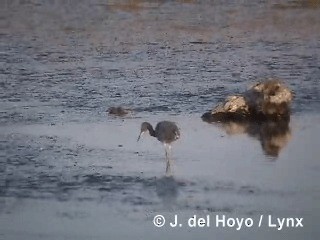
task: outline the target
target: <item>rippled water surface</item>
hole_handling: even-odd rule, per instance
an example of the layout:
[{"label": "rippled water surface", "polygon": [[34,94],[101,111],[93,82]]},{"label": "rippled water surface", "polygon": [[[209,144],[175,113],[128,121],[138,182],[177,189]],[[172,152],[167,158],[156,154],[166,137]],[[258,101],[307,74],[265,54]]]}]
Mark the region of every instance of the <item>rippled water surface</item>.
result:
[{"label": "rippled water surface", "polygon": [[[173,238],[178,239],[212,238],[277,239],[316,239],[320,234],[317,223],[320,218],[319,156],[320,64],[320,2],[316,0],[276,1],[157,1],[135,0],[127,1],[79,0],[58,1],[17,0],[1,2],[0,93],[0,239],[144,239],[148,236],[153,239]],[[287,126],[235,124],[215,125],[202,122],[200,116],[228,95],[241,92],[256,81],[270,77],[279,78],[294,91],[291,123]],[[255,228],[239,231],[221,228],[197,229],[154,228],[152,218],[159,213],[171,218],[176,212],[183,220],[193,215],[219,214],[257,218],[262,214],[280,217],[305,217],[305,228],[279,231],[266,228]],[[165,177],[164,151],[158,140],[145,136],[140,143],[136,142],[141,122],[146,120],[153,124],[164,119],[174,120],[180,126],[182,137],[173,147],[172,177]],[[120,118],[108,116],[105,110],[112,106],[123,106],[133,109],[133,114]]]}]

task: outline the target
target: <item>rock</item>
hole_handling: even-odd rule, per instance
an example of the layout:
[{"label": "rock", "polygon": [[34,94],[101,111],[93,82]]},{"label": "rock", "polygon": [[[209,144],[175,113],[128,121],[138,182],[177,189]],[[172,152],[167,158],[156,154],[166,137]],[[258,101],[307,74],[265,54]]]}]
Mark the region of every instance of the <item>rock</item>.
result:
[{"label": "rock", "polygon": [[132,110],[123,108],[124,107],[111,107],[108,109],[108,113],[111,115],[120,116],[124,116],[130,113],[132,113]]},{"label": "rock", "polygon": [[279,120],[290,120],[290,105],[293,98],[293,94],[292,91],[278,80],[271,79],[253,86],[241,95],[229,96],[224,102],[220,104],[212,110],[203,114],[202,119],[209,122],[223,122],[232,120],[235,121],[244,121],[248,120],[252,121]]}]

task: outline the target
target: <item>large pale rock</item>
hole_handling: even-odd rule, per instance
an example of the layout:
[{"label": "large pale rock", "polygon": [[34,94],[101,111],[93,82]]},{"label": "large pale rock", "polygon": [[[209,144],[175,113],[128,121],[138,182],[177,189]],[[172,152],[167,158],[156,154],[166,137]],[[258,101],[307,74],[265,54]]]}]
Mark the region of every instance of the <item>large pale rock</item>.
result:
[{"label": "large pale rock", "polygon": [[222,103],[217,106],[212,110],[206,113],[202,116],[203,120],[213,122],[222,122],[232,120],[240,121],[247,120],[253,121],[274,120],[290,120],[290,107],[293,97],[292,91],[278,80],[271,79],[253,86],[241,95],[235,96],[230,96]]}]

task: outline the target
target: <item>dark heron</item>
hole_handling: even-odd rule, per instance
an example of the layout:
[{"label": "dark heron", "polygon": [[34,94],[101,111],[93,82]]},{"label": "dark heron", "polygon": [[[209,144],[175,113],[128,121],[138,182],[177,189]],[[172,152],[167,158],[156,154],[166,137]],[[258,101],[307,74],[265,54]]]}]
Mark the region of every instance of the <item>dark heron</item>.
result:
[{"label": "dark heron", "polygon": [[143,122],[141,125],[141,131],[137,140],[138,142],[142,135],[148,131],[151,136],[156,137],[159,141],[163,143],[165,148],[165,152],[167,163],[167,169],[166,171],[167,173],[170,167],[170,160],[169,155],[171,151],[171,143],[180,138],[180,133],[179,129],[175,123],[174,122],[166,121],[162,121],[158,123],[157,124],[154,130],[151,124],[147,122]]}]

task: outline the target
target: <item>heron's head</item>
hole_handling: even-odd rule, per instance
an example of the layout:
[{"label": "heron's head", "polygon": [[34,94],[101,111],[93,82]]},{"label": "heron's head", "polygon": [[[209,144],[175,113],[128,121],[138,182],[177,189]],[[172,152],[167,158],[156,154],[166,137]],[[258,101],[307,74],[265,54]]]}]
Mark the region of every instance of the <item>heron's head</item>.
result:
[{"label": "heron's head", "polygon": [[138,137],[137,141],[139,141],[142,135],[147,132],[149,131],[150,132],[148,133],[153,132],[153,128],[151,124],[147,122],[143,122],[141,125],[141,128],[140,133]]}]

